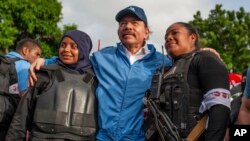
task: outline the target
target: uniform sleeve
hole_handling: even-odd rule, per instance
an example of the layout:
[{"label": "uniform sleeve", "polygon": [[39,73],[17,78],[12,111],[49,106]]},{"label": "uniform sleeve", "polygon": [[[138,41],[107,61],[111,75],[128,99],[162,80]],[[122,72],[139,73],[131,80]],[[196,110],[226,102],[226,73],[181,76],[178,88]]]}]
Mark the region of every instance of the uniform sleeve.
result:
[{"label": "uniform sleeve", "polygon": [[38,73],[37,75],[38,79],[37,83],[27,91],[29,92],[23,96],[20,101],[13,118],[9,128],[8,131],[6,138],[6,141],[13,141],[11,140],[20,141],[18,140],[22,141],[24,140],[26,136],[26,132],[29,128],[31,124],[32,120],[33,114],[34,109],[33,108],[35,104],[34,101],[35,97],[41,90],[45,89],[45,87],[48,83],[49,81],[48,76],[43,73]]},{"label": "uniform sleeve", "polygon": [[250,69],[248,69],[247,74],[246,84],[244,92],[244,96],[248,98],[249,100],[250,98]]},{"label": "uniform sleeve", "polygon": [[206,53],[208,54],[203,53],[200,58],[198,62],[199,77],[202,89],[203,92],[205,93],[212,89],[219,88],[229,90],[229,83],[228,72],[226,68],[224,63],[219,60],[215,55],[209,52]]},{"label": "uniform sleeve", "polygon": [[58,56],[54,56],[54,57],[47,59],[45,59],[45,65],[54,64],[58,61]]},{"label": "uniform sleeve", "polygon": [[228,126],[229,118],[228,118],[230,115],[230,109],[228,107],[221,105],[215,105],[210,109],[208,115],[209,113],[209,120],[207,130],[205,134],[205,141],[223,141],[224,137],[225,137],[226,129]]},{"label": "uniform sleeve", "polygon": [[228,73],[226,68],[224,64],[213,54],[209,52],[206,54],[202,53],[199,57],[197,64],[199,82],[201,86],[201,89],[204,94],[202,103],[200,109],[199,109],[201,113],[205,111],[210,109],[213,106],[219,104],[226,106],[230,109],[230,99],[229,82]]},{"label": "uniform sleeve", "polygon": [[205,135],[205,140],[208,141],[219,141],[223,140],[229,119],[230,113],[230,100],[229,81],[228,74],[227,70],[225,66],[217,57],[210,53],[211,54],[206,54],[200,58],[198,65],[200,84],[201,84],[202,90],[204,93],[203,100],[200,108],[200,112],[208,111],[209,118],[208,123],[207,129]]}]

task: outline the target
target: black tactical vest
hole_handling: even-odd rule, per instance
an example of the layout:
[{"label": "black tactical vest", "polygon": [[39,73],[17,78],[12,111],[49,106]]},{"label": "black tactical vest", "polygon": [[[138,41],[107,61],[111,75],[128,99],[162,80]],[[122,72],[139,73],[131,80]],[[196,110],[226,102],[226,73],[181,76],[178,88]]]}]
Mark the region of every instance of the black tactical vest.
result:
[{"label": "black tactical vest", "polygon": [[[94,137],[97,129],[97,102],[95,97],[94,78],[94,74],[89,72],[84,74],[84,75],[72,72],[69,72],[62,69],[54,69],[58,67],[53,66],[45,68],[40,71],[46,71],[51,79],[50,84],[37,96],[33,120],[33,125],[36,128],[43,133],[47,133],[47,138],[50,133],[53,138],[61,138],[68,133],[82,137]],[[34,130],[34,134],[36,134]]]},{"label": "black tactical vest", "polygon": [[9,90],[9,86],[10,86],[17,83],[17,75],[14,62],[19,60],[21,59],[15,58],[11,58],[4,56],[0,55],[0,93],[10,93]]},{"label": "black tactical vest", "polygon": [[203,97],[201,90],[200,90],[196,88],[192,88],[188,85],[187,78],[188,73],[190,64],[192,60],[196,53],[194,53],[177,60],[172,67],[163,75],[163,78],[161,88],[161,95],[160,97],[161,105],[160,105],[163,111],[167,113],[171,120],[177,127],[179,131],[181,137],[183,138],[187,137],[187,136],[196,123],[195,115],[197,114],[202,100],[202,95]]},{"label": "black tactical vest", "polygon": [[10,87],[15,87],[15,89],[18,89],[18,84],[17,75],[14,62],[21,59],[15,58],[11,58],[4,56],[0,55],[0,124],[8,126],[13,116],[20,99],[19,93],[10,91]]}]

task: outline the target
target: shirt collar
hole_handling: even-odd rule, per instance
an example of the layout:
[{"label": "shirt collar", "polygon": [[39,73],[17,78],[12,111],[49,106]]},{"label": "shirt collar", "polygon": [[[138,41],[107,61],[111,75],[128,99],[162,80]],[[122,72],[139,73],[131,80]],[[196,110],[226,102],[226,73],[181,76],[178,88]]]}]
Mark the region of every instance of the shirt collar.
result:
[{"label": "shirt collar", "polygon": [[[133,56],[146,55],[150,53],[150,51],[146,43],[141,49],[136,52]],[[125,50],[126,56],[130,57],[131,56],[132,56],[126,47],[122,44],[123,49]]]},{"label": "shirt collar", "polygon": [[130,62],[130,64],[134,64],[135,61],[136,63],[136,61],[141,59],[145,56],[150,53],[150,50],[146,44],[140,49],[140,50],[133,55],[131,55],[131,54],[123,44],[122,47],[124,50],[126,55]]}]

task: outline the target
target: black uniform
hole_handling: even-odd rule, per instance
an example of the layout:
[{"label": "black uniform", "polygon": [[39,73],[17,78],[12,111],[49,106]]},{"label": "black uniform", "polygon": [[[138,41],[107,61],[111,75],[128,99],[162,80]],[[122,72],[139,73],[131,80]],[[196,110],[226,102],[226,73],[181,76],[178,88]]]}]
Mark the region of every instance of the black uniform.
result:
[{"label": "black uniform", "polygon": [[[207,95],[214,100],[205,99],[209,101],[209,104],[205,106],[207,106],[212,103],[212,106],[207,108],[204,112],[208,113],[209,117],[208,127],[204,133],[198,140],[215,141],[223,141],[227,125],[229,119],[230,109],[227,107],[230,106],[229,93],[229,86],[228,73],[224,64],[213,53],[205,51],[195,51],[190,53],[179,56],[178,58],[174,58],[174,65],[167,71],[163,74],[163,78],[161,83],[160,92],[160,104],[159,106],[160,110],[167,114],[170,119],[177,128],[181,138],[185,139],[196,124],[197,119],[195,117],[200,114],[199,112],[205,94],[209,94]],[[217,102],[216,96],[221,96]]]},{"label": "black uniform", "polygon": [[[218,57],[213,54],[214,53],[204,51],[200,51],[193,59],[193,61],[191,62],[188,74],[188,83],[190,87],[194,87],[199,89],[201,90],[203,94],[205,94],[210,90],[218,88],[229,90],[229,84],[228,73],[224,64],[220,61]],[[210,141],[210,140],[217,141],[222,141],[224,138],[225,133],[230,114],[230,109],[224,105],[219,105],[219,104],[210,108],[208,112],[209,118],[209,122],[208,127],[205,133],[205,138],[201,140],[205,140]],[[192,102],[191,98],[189,102]]]},{"label": "black uniform", "polygon": [[20,100],[20,96],[18,92],[14,92],[10,91],[10,87],[14,86],[18,84],[17,75],[17,73],[15,67],[15,61],[21,60],[18,58],[11,58],[4,56],[0,55],[0,140],[4,140],[6,135],[11,121],[16,109],[18,104]]}]

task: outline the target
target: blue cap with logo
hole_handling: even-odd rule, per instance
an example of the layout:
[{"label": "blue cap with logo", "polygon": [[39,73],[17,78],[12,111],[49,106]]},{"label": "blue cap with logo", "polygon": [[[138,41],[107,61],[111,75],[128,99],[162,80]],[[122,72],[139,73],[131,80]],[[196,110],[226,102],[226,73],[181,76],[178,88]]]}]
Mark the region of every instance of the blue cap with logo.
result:
[{"label": "blue cap with logo", "polygon": [[147,18],[143,9],[139,7],[135,6],[130,6],[128,7],[127,7],[124,9],[118,12],[118,13],[115,18],[116,18],[116,21],[120,22],[121,19],[125,16],[131,14],[129,15],[133,15],[135,16],[141,20],[145,23],[146,26],[147,24]]}]

